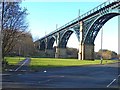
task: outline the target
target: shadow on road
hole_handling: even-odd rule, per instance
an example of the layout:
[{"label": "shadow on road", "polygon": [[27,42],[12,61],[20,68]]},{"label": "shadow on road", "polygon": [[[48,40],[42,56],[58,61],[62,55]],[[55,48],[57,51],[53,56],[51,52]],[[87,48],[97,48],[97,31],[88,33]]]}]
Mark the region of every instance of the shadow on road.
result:
[{"label": "shadow on road", "polygon": [[[120,70],[118,63],[114,63],[116,64],[98,65],[86,66],[68,67],[44,68],[40,68],[40,70],[36,72],[31,71],[29,72],[19,72],[21,71],[13,72],[4,72],[3,75],[2,80],[3,78],[2,84],[3,82],[3,88],[30,88],[28,89],[35,88],[118,88],[119,84],[118,81],[118,77],[120,74],[119,70]],[[115,79],[116,79],[111,85],[110,83]],[[110,87],[107,87],[108,86]]]}]

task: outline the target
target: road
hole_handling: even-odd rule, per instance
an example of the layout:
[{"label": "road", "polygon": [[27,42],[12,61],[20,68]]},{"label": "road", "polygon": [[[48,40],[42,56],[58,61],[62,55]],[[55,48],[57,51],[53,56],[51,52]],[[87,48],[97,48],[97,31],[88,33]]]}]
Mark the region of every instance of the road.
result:
[{"label": "road", "polygon": [[48,68],[43,68],[38,71],[35,72],[31,71],[28,72],[28,71],[23,72],[19,71],[4,72],[2,77],[3,81],[2,82],[3,88],[118,88],[120,85],[118,82],[118,78],[120,75],[120,71],[119,73],[120,68],[118,64],[120,64],[120,63],[116,63],[114,64],[100,65],[96,65],[71,67],[66,67]]}]

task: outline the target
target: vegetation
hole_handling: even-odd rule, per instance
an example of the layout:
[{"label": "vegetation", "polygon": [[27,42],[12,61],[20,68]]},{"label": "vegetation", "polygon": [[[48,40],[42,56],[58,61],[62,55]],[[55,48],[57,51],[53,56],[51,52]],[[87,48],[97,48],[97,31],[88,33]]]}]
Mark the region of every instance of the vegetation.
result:
[{"label": "vegetation", "polygon": [[[89,65],[93,65],[98,64],[99,66],[101,61],[99,60],[89,61],[91,60],[85,60],[71,59],[63,59],[49,58],[31,58],[30,68],[34,70],[38,70],[40,68],[44,68],[55,67],[59,67],[74,66],[78,66]],[[20,60],[19,57],[5,57],[5,60],[10,64],[5,68],[10,68],[8,69],[13,68],[14,68],[15,65],[17,65],[17,63],[25,59],[26,58],[20,57]],[[113,63],[118,62],[117,60],[103,60],[103,64]]]},{"label": "vegetation", "polygon": [[[87,65],[100,64],[101,61],[99,60],[89,61],[91,60],[85,60],[71,59],[63,59],[49,58],[31,58],[31,61],[30,66],[34,66],[47,67],[51,67],[52,65],[52,67],[67,66],[74,66]],[[20,61],[24,60],[26,58],[22,57],[5,57],[5,60],[11,65],[15,65]],[[117,60],[103,60],[103,64],[105,64],[117,62]]]},{"label": "vegetation", "polygon": [[[99,60],[89,61],[91,60],[85,60],[71,59],[63,59],[49,58],[31,58],[31,62],[30,66],[34,68],[43,67],[57,67],[72,66],[76,66],[87,65],[100,64],[101,61]],[[103,60],[103,64],[112,63],[117,62],[114,60]]]},{"label": "vegetation", "polygon": [[25,36],[20,38],[21,40],[20,41],[16,43],[15,47],[9,52],[9,56],[19,56],[17,55],[22,56],[32,56],[33,55],[35,50],[34,51],[34,46],[32,36],[29,32],[28,32],[23,35]]},{"label": "vegetation", "polygon": [[26,14],[27,10],[24,8],[23,10],[21,6],[20,8],[20,2],[4,2],[3,4],[2,13],[2,17],[3,15],[2,20],[2,29],[3,37],[2,41],[3,39],[2,48],[3,59],[4,61],[4,57],[9,54],[12,49],[16,46],[16,42],[17,44],[20,40],[22,36],[23,37],[25,32],[26,32],[28,25],[25,20],[26,15],[27,17],[27,12]]},{"label": "vegetation", "polygon": [[10,65],[15,65],[19,62],[25,59],[26,58],[20,57],[5,57],[5,59],[8,63]]},{"label": "vegetation", "polygon": [[[10,62],[8,63],[10,64],[14,64],[18,63],[19,59],[18,57],[12,58],[9,56],[29,56],[33,54],[34,52],[34,45],[33,41],[32,36],[28,30],[27,32],[28,27],[28,23],[26,21],[26,16],[28,15],[27,10],[26,8],[23,8],[20,6],[21,2],[6,2],[2,3],[3,5],[3,7],[0,7],[2,10],[2,36],[3,34],[2,43],[3,41],[2,46],[2,65],[4,69],[8,64],[6,61]],[[25,58],[19,58],[22,60]]]},{"label": "vegetation", "polygon": [[105,49],[101,50],[99,50],[99,51],[95,53],[95,57],[96,59],[100,59],[102,56],[102,58],[108,60],[106,59],[111,59],[118,58],[117,53],[113,51]]}]

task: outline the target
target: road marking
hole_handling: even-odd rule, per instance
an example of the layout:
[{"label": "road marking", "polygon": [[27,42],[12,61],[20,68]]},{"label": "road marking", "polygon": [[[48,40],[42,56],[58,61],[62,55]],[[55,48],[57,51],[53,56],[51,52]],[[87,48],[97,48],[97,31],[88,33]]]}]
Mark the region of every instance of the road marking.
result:
[{"label": "road marking", "polygon": [[[117,80],[118,79],[113,79],[113,81],[109,84],[106,86],[109,87],[111,85],[113,85],[111,84]],[[120,76],[120,74],[119,74],[117,78],[119,78]]]},{"label": "road marking", "polygon": [[0,74],[0,76],[5,75],[5,76],[10,75],[12,74]]},{"label": "road marking", "polygon": [[19,69],[29,60],[27,59],[23,64],[16,69],[15,70],[15,71],[19,71],[17,70]]},{"label": "road marking", "polygon": [[109,84],[106,86],[109,87],[115,80],[116,82],[116,79],[112,79],[114,80]]},{"label": "road marking", "polygon": [[55,79],[48,79],[44,81],[40,81],[37,83],[42,83],[40,84],[45,83],[46,83]]}]

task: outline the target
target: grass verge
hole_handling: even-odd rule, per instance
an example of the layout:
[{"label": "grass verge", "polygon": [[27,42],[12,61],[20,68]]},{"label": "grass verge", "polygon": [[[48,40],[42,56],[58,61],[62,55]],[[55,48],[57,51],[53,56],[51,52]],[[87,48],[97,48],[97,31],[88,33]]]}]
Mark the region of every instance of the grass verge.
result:
[{"label": "grass verge", "polygon": [[[30,68],[33,69],[42,68],[57,67],[61,67],[72,66],[76,66],[91,65],[100,64],[101,61],[99,60],[95,60],[93,61],[89,60],[85,60],[71,59],[63,59],[49,58],[31,58]],[[20,57],[20,60],[19,57],[5,57],[6,61],[8,61],[9,65],[15,65],[19,62],[25,59],[26,58]],[[118,62],[117,60],[103,60],[103,64],[113,63]]]},{"label": "grass verge", "polygon": [[[100,64],[101,61],[99,60],[89,61],[91,60],[85,60],[71,59],[63,59],[49,58],[31,58],[31,60],[30,67],[34,69],[38,68],[47,67],[59,67],[72,66],[76,66],[89,65]],[[119,61],[113,60],[103,60],[103,64],[114,63]]]},{"label": "grass verge", "polygon": [[5,57],[5,59],[9,64],[10,65],[15,65],[19,62],[25,59],[24,57],[19,57],[21,58],[17,57]]}]

